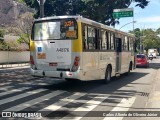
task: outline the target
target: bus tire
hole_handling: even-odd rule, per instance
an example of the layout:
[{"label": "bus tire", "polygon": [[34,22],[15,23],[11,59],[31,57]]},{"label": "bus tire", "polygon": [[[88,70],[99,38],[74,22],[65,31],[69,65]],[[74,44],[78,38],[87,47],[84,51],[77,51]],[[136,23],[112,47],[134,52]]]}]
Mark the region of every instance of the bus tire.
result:
[{"label": "bus tire", "polygon": [[111,74],[112,72],[111,67],[107,67],[105,74],[105,78],[104,81],[106,84],[110,82],[111,80]]},{"label": "bus tire", "polygon": [[67,78],[64,79],[68,82],[73,82],[73,79]]},{"label": "bus tire", "polygon": [[69,78],[65,78],[66,81],[69,82],[73,83],[76,82],[77,82],[81,80]]}]

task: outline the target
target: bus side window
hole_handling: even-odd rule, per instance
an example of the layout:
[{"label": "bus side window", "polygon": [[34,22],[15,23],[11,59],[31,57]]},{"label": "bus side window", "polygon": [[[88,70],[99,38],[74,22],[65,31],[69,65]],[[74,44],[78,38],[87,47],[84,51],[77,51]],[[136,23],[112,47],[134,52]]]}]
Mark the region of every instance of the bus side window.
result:
[{"label": "bus side window", "polygon": [[115,34],[111,33],[111,38],[110,36],[111,40],[111,44],[110,42],[111,46],[111,48],[110,46],[111,50],[114,50],[114,35]]},{"label": "bus side window", "polygon": [[88,37],[87,42],[89,50],[90,49],[96,49],[96,42],[95,33],[95,29],[92,27],[88,27]]},{"label": "bus side window", "polygon": [[110,34],[112,33],[108,32],[108,50],[112,49],[111,48],[111,38]]},{"label": "bus side window", "polygon": [[101,45],[102,50],[106,50],[107,48],[107,40],[106,31],[102,30],[101,30],[102,36],[102,44],[101,42],[102,47]]},{"label": "bus side window", "polygon": [[87,26],[83,25],[82,28],[82,34],[83,48],[84,50],[88,49],[87,40],[87,34],[88,30]]},{"label": "bus side window", "polygon": [[125,37],[122,35],[121,34],[122,44],[122,50],[125,51],[126,49],[125,41]]},{"label": "bus side window", "polygon": [[101,43],[102,39],[101,34],[101,30],[99,29],[95,29],[95,39],[96,49],[100,50],[101,48]]},{"label": "bus side window", "polygon": [[128,45],[127,50],[130,51],[129,47],[130,41],[129,42],[129,37],[127,37],[127,47]]},{"label": "bus side window", "polygon": [[129,43],[129,50],[132,51],[133,51],[134,46],[133,48],[133,42],[132,38],[129,38],[130,43],[129,41],[130,45]]},{"label": "bus side window", "polygon": [[109,34],[107,30],[105,34],[106,38],[106,49],[109,50]]},{"label": "bus side window", "polygon": [[130,37],[128,38],[129,42],[129,51],[132,51],[132,47],[130,46],[132,46]]},{"label": "bus side window", "polygon": [[129,37],[125,36],[124,47],[125,45],[125,50],[128,51],[128,38]]}]

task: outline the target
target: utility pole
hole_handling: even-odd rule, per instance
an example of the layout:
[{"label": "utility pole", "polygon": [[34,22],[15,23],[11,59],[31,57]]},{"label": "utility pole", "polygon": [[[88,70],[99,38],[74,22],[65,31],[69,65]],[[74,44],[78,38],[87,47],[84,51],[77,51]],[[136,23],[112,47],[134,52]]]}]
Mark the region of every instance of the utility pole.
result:
[{"label": "utility pole", "polygon": [[140,36],[140,53],[142,53],[142,36]]},{"label": "utility pole", "polygon": [[40,0],[40,17],[43,18],[44,16],[44,0]]},{"label": "utility pole", "polygon": [[134,22],[135,24],[134,19],[134,7],[133,9],[133,33],[135,36],[134,27]]}]

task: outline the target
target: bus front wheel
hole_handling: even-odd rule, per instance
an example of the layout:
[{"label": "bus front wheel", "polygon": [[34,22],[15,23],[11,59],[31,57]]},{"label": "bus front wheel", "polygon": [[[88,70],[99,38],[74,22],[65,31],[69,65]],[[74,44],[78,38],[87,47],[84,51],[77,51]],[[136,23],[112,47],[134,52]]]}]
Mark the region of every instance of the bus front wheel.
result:
[{"label": "bus front wheel", "polygon": [[107,67],[105,75],[105,80],[104,81],[105,83],[109,83],[111,80],[111,68],[109,67]]}]

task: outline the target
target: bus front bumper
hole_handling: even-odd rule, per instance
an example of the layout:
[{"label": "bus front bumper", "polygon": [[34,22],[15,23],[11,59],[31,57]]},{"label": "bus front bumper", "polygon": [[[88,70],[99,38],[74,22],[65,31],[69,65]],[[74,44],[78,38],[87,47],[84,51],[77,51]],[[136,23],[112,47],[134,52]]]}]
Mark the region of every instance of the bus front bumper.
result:
[{"label": "bus front bumper", "polygon": [[48,77],[63,78],[80,79],[80,70],[76,71],[77,72],[63,71],[47,71],[39,70],[35,70],[31,68],[31,73],[33,76],[37,76],[46,77],[44,76]]}]

